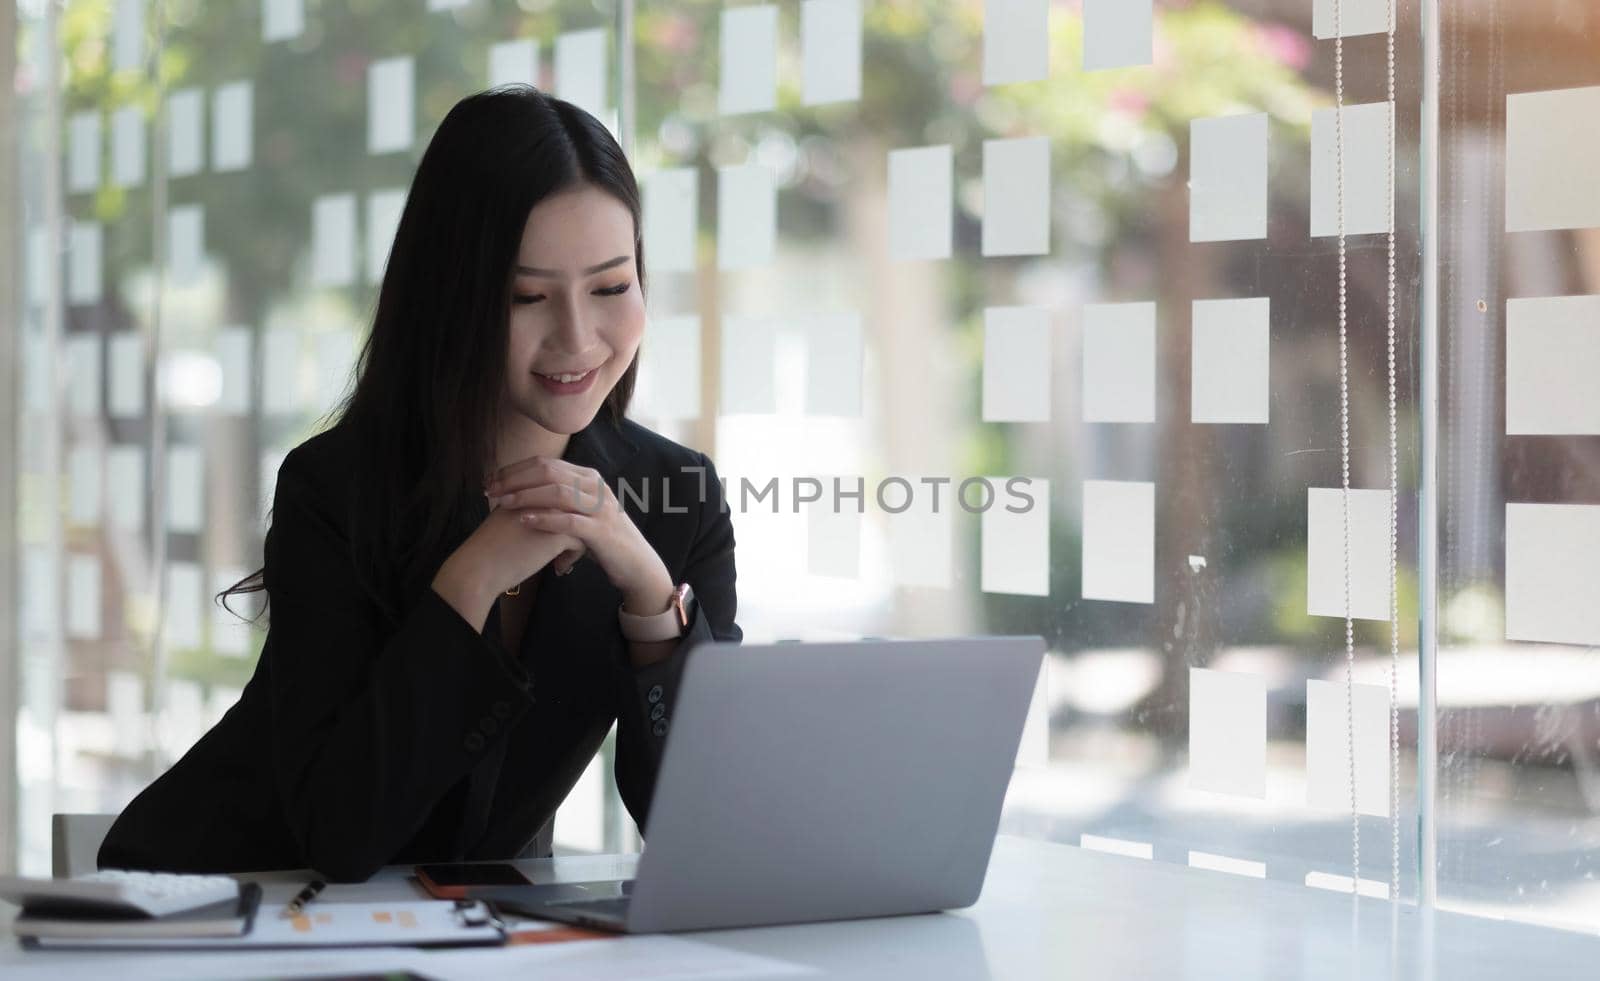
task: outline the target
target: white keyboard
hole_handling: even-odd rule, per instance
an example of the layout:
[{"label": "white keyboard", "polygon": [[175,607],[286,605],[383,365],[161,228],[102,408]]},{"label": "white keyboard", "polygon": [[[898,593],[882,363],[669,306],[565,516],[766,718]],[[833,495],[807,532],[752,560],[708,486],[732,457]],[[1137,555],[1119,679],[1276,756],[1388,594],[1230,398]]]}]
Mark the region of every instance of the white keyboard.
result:
[{"label": "white keyboard", "polygon": [[229,876],[105,869],[69,879],[48,879],[0,876],[0,899],[30,910],[158,917],[191,910],[238,898],[239,882]]}]

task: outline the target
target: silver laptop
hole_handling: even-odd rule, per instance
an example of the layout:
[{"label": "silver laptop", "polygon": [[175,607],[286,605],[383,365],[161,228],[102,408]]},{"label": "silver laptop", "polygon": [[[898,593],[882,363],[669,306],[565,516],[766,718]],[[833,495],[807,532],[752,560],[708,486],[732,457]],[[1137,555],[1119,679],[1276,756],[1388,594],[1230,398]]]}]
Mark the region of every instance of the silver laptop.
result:
[{"label": "silver laptop", "polygon": [[1041,666],[1045,643],[1036,636],[763,645],[707,644],[694,649],[685,669],[649,816],[648,840],[633,880],[475,891],[518,913],[610,931],[641,933],[739,927],[928,912],[972,905],[981,891],[1028,707]]}]

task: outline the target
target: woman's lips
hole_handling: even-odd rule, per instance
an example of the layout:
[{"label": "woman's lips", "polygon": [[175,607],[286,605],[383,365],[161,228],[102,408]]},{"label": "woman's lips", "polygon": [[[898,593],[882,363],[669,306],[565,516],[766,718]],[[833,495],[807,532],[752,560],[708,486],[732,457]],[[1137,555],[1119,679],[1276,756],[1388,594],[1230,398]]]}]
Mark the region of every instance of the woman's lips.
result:
[{"label": "woman's lips", "polygon": [[581,373],[570,372],[547,374],[535,371],[533,373],[545,390],[555,395],[574,395],[586,391],[593,383],[598,374],[598,366]]}]

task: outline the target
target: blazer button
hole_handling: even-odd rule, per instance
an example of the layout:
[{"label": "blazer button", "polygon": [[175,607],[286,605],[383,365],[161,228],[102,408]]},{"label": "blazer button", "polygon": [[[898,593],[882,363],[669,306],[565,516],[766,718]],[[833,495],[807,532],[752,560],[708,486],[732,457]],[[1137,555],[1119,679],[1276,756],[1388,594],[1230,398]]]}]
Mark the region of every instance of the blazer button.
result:
[{"label": "blazer button", "polygon": [[484,734],[491,735],[495,733],[499,726],[498,720],[490,716],[486,716],[480,719],[479,725]]},{"label": "blazer button", "polygon": [[665,715],[665,706],[658,702],[652,709],[650,713],[650,720],[659,720]]},{"label": "blazer button", "polygon": [[655,704],[660,702],[664,693],[662,685],[656,684],[649,689],[647,695],[647,699],[650,704]]},{"label": "blazer button", "polygon": [[485,742],[483,735],[477,732],[469,732],[464,739],[463,744],[466,749],[471,752],[477,752],[483,749]]},{"label": "blazer button", "polygon": [[505,720],[510,715],[510,707],[508,703],[504,701],[495,701],[491,707],[491,712],[496,719]]},{"label": "blazer button", "polygon": [[655,722],[652,730],[655,736],[660,737],[666,735],[668,724],[665,719],[660,719]]}]

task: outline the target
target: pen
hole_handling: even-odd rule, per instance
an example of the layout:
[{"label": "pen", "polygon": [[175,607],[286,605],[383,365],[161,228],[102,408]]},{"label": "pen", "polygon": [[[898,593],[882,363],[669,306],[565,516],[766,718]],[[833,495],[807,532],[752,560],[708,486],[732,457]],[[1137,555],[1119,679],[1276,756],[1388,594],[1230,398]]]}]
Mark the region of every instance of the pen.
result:
[{"label": "pen", "polygon": [[313,880],[302,889],[282,911],[281,918],[291,918],[300,914],[306,905],[324,889],[326,884],[323,880]]}]

